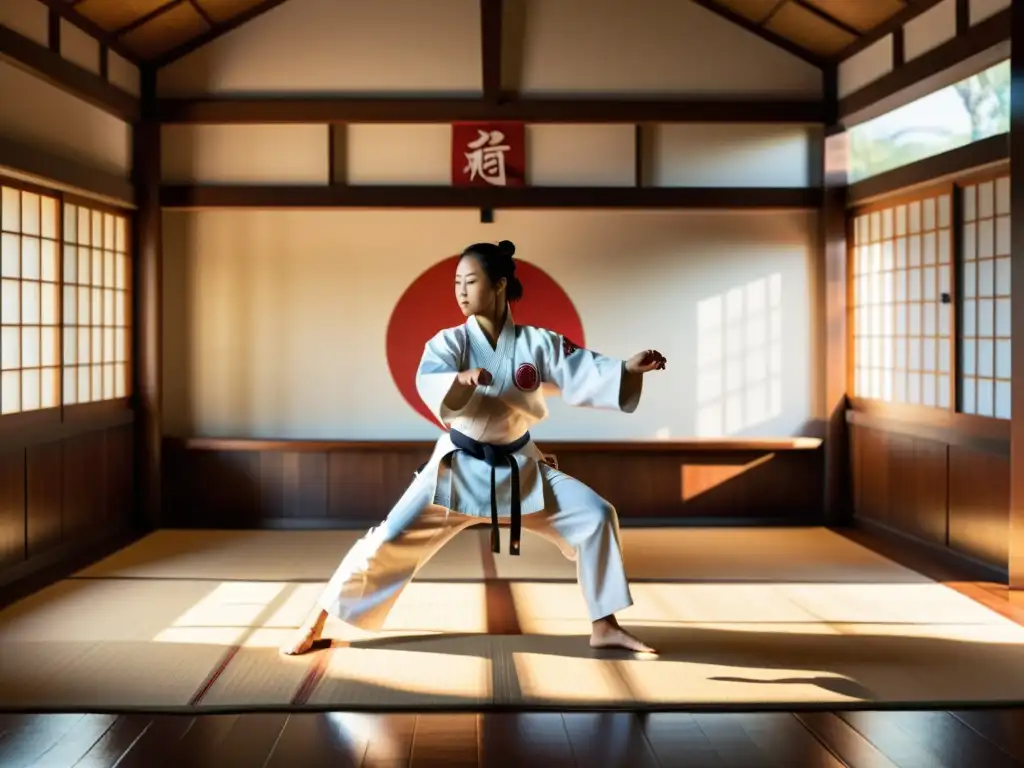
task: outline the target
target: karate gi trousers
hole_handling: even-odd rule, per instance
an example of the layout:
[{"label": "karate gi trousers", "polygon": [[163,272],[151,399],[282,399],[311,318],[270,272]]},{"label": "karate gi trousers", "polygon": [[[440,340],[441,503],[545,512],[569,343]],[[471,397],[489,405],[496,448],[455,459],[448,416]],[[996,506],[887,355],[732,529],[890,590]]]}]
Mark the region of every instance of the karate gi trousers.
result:
[{"label": "karate gi trousers", "polygon": [[[364,630],[379,630],[402,591],[422,566],[458,533],[474,525],[489,524],[490,518],[461,514],[433,504],[433,484],[428,477],[418,476],[379,526],[373,528],[357,541],[338,567],[318,601],[319,607],[338,619]],[[624,567],[617,516],[614,507],[581,482],[544,464],[540,466],[547,484],[544,495],[550,500],[542,511],[522,515],[522,528],[554,543],[568,560],[576,562],[577,577],[592,621],[617,613],[633,604]]]}]

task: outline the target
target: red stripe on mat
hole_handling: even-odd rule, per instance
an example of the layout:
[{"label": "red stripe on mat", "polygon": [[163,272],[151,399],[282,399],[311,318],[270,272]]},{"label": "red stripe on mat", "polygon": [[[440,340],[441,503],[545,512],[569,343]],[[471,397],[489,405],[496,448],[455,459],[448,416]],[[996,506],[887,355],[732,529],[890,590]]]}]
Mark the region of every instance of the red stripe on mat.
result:
[{"label": "red stripe on mat", "polygon": [[191,697],[188,705],[194,707],[198,706],[202,700],[225,670],[230,663],[241,648],[241,645],[232,645],[228,650],[214,669],[208,676],[203,683]]},{"label": "red stripe on mat", "polygon": [[[489,537],[480,537],[482,569],[484,574],[485,604],[487,623],[487,634],[512,635],[522,634],[511,588],[508,581],[498,579],[495,559],[490,547]],[[291,706],[301,706],[306,705],[326,672],[335,649],[333,645],[323,651],[315,654],[301,684],[291,700]]]},{"label": "red stripe on mat", "polygon": [[315,654],[302,682],[291,699],[291,706],[302,706],[308,703],[310,698],[324,676],[334,650],[333,646]]}]

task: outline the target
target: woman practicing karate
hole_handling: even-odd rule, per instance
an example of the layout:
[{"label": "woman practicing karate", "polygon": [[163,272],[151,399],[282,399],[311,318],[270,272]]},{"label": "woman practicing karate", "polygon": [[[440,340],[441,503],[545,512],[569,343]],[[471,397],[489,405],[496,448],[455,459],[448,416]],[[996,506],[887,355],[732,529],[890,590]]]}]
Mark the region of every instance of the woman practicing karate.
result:
[{"label": "woman practicing karate", "polygon": [[451,429],[440,437],[430,458],[384,521],[356,542],[337,569],[306,622],[281,650],[285,654],[305,654],[321,636],[328,614],[364,630],[379,630],[399,595],[421,567],[460,531],[490,519],[492,551],[500,553],[499,518],[509,519],[509,554],[519,555],[521,527],[550,540],[577,566],[577,575],[592,622],[591,647],[655,652],[616,623],[615,614],[633,604],[623,564],[616,510],[586,485],[546,464],[528,429],[548,416],[541,384],[555,385],[569,405],[634,412],[639,402],[644,373],[665,368],[667,360],[654,349],[641,352],[624,362],[579,347],[554,331],[514,323],[509,305],[523,296],[523,287],[517,277],[513,242],[474,244],[464,251],[455,276],[455,296],[467,320],[463,325],[438,332],[426,345],[417,373],[417,391],[442,425]]}]

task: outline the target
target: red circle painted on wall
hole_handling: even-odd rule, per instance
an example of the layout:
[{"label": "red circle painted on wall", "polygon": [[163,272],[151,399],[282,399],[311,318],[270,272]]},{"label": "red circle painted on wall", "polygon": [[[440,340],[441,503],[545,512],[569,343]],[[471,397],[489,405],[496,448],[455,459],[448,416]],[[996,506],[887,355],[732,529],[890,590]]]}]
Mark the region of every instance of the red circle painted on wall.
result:
[{"label": "red circle painted on wall", "polygon": [[[398,300],[391,314],[386,335],[386,352],[389,369],[396,386],[410,407],[434,425],[438,423],[416,392],[415,376],[426,342],[442,329],[460,325],[466,321],[455,300],[454,277],[460,256],[454,256],[435,264],[417,277]],[[516,259],[516,274],[524,285],[524,298],[513,305],[514,318],[518,324],[547,328],[564,335],[581,345],[585,344],[582,322],[570,298],[552,277],[535,265]]]}]

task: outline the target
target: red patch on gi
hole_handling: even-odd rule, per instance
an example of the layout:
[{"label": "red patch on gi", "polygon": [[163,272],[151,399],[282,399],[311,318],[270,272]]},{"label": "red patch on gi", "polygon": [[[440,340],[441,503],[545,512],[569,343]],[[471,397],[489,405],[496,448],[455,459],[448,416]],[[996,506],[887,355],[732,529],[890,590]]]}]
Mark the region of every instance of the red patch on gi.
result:
[{"label": "red patch on gi", "polygon": [[540,379],[538,371],[536,367],[529,363],[523,363],[517,369],[514,375],[514,380],[515,384],[520,390],[529,392],[537,389],[540,384]]},{"label": "red patch on gi", "polygon": [[563,336],[562,338],[563,354],[567,357],[579,349],[578,345],[577,345],[568,338]]}]

